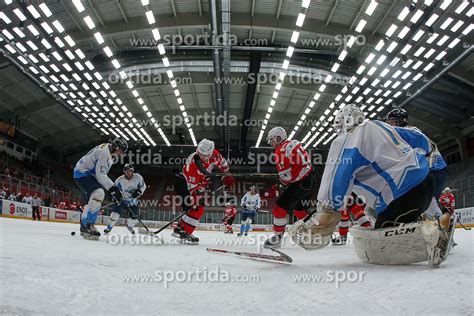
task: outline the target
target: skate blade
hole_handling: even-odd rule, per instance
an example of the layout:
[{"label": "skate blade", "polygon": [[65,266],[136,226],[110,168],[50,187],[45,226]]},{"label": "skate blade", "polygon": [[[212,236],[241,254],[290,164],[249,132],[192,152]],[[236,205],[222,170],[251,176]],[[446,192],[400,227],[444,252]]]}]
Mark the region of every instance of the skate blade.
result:
[{"label": "skate blade", "polygon": [[85,232],[82,236],[84,239],[89,240],[98,241],[100,237],[101,236],[96,236],[88,234],[85,234]]}]

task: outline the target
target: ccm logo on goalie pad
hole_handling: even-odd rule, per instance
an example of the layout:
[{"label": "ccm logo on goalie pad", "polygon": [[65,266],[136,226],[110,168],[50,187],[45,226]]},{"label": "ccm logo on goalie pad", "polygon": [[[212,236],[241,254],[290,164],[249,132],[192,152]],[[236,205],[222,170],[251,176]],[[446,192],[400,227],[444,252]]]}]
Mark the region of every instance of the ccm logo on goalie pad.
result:
[{"label": "ccm logo on goalie pad", "polygon": [[403,235],[411,233],[414,233],[416,229],[416,227],[412,227],[414,228],[403,228],[394,230],[386,231],[384,235],[386,237],[397,235]]}]

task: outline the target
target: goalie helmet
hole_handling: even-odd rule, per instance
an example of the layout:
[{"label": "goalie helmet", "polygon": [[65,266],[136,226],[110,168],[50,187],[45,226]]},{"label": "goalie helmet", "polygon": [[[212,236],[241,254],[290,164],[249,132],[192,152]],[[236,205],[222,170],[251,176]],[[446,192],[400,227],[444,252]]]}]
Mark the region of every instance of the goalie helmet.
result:
[{"label": "goalie helmet", "polygon": [[276,142],[277,137],[280,137],[280,142],[287,139],[287,134],[285,130],[281,127],[278,126],[273,128],[268,132],[267,139],[267,143],[270,144],[271,144],[272,140],[275,140]]},{"label": "goalie helmet", "polygon": [[363,123],[365,119],[365,116],[361,109],[353,104],[349,104],[345,106],[336,114],[335,121],[333,125],[334,128],[338,134],[344,134],[348,132],[357,126]]},{"label": "goalie helmet", "polygon": [[204,140],[201,140],[197,147],[197,153],[198,153],[205,156],[210,156],[213,152],[215,147],[214,142],[207,139],[202,139]]}]

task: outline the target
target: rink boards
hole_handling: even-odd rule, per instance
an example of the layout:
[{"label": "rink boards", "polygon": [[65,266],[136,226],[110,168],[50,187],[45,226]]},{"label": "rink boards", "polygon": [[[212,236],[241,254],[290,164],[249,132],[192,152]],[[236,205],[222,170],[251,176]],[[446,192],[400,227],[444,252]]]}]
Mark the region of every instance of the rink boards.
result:
[{"label": "rink boards", "polygon": [[[24,203],[5,200],[0,200],[1,202],[0,216],[4,217],[30,219],[32,218],[32,209],[31,205]],[[41,219],[49,221],[61,222],[78,223],[80,218],[80,213],[76,211],[63,210],[55,208],[40,206]],[[470,227],[474,227],[474,207],[470,207],[466,208],[458,209],[456,211],[461,223],[465,226]],[[222,225],[217,223],[200,223],[199,229],[220,231],[222,229]],[[153,228],[161,227],[166,222],[156,221],[144,221],[147,226]],[[271,225],[253,225],[253,231],[271,231]],[[99,215],[96,223],[105,225],[108,221],[108,216]],[[121,217],[118,222],[119,225],[123,225],[124,223]],[[235,224],[233,228],[238,228],[239,224]],[[461,227],[458,223],[457,228]]]}]

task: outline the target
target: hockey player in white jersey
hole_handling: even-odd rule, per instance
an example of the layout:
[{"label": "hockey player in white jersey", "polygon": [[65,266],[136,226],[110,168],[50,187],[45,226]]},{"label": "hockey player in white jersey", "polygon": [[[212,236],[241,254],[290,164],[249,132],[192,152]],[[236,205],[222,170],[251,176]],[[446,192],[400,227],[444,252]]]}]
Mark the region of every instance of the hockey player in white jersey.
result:
[{"label": "hockey player in white jersey", "polygon": [[119,156],[124,154],[128,149],[128,145],[125,140],[117,138],[110,143],[104,143],[93,148],[77,162],[73,172],[73,177],[76,183],[88,201],[84,209],[81,220],[80,233],[85,238],[97,238],[101,235],[94,226],[101,206],[105,196],[105,190],[109,193],[114,201],[119,204],[122,200],[122,195],[121,191],[107,175],[113,163],[112,155],[115,154]]},{"label": "hockey player in white jersey", "polygon": [[256,192],[256,188],[253,184],[247,193],[242,197],[241,202],[241,206],[244,208],[240,215],[241,217],[241,223],[240,232],[236,235],[240,237],[243,235],[247,236],[251,226],[252,222],[256,215],[257,210],[261,207],[261,202],[260,195]]},{"label": "hockey player in white jersey", "polygon": [[[326,164],[320,188],[318,194],[318,204],[317,211],[303,220],[298,221],[291,229],[292,239],[299,245],[308,250],[318,249],[327,245],[331,239],[331,234],[342,216],[338,210],[343,209],[348,197],[354,192],[358,195],[365,197],[367,206],[375,210],[376,218],[374,230],[397,226],[401,223],[412,223],[417,221],[422,213],[428,208],[434,192],[435,179],[429,172],[429,165],[425,152],[411,147],[398,133],[394,128],[384,122],[376,121],[366,121],[363,113],[357,106],[349,104],[345,106],[336,116],[334,126],[341,133],[332,144],[326,161],[334,162]],[[445,253],[440,256],[443,261],[450,249],[440,249]],[[437,243],[439,235],[432,239]]]},{"label": "hockey player in white jersey", "polygon": [[130,164],[126,164],[123,169],[124,174],[115,180],[115,186],[121,190],[123,197],[122,202],[114,206],[112,213],[111,212],[109,222],[104,232],[106,234],[111,231],[125,209],[127,209],[130,213],[130,217],[127,221],[127,227],[131,234],[135,234],[134,227],[138,221],[139,211],[139,198],[142,196],[146,189],[146,185],[143,178],[139,173],[135,173],[134,167]]}]

